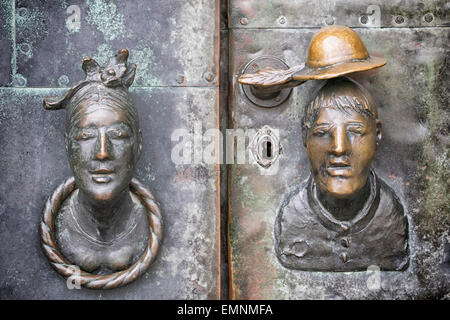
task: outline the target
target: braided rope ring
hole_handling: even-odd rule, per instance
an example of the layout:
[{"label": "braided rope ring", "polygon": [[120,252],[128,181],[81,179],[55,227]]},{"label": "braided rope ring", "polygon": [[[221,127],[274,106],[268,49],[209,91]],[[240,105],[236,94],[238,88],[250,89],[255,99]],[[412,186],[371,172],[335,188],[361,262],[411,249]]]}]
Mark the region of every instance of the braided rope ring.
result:
[{"label": "braided rope ring", "polygon": [[98,275],[82,271],[78,274],[73,264],[65,258],[63,256],[58,249],[55,239],[55,229],[54,224],[56,216],[63,202],[76,188],[74,177],[70,177],[57,187],[50,198],[47,201],[42,216],[42,220],[40,224],[40,231],[41,245],[44,252],[53,268],[59,273],[65,277],[71,277],[76,281],[85,287],[95,289],[110,289],[123,286],[134,281],[145,272],[156,258],[162,238],[162,217],[160,209],[152,192],[136,179],[132,179],[130,185],[130,190],[140,198],[147,211],[147,216],[149,223],[149,238],[148,245],[143,255],[131,266],[127,269],[106,275]]}]

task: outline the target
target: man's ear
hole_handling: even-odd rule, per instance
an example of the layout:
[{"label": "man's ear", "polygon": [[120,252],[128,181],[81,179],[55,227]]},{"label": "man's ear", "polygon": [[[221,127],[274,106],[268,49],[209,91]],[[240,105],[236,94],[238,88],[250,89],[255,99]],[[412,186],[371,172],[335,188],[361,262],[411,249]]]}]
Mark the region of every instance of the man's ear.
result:
[{"label": "man's ear", "polygon": [[380,145],[382,138],[382,124],[381,120],[377,119],[376,122],[376,146],[378,147]]}]

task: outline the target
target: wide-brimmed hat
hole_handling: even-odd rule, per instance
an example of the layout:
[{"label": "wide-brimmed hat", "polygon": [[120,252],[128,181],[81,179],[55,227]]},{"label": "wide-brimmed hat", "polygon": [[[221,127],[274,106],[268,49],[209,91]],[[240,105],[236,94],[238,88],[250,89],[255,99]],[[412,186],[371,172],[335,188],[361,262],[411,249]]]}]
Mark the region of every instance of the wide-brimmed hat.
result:
[{"label": "wide-brimmed hat", "polygon": [[381,57],[370,56],[364,44],[358,34],[350,28],[343,26],[329,26],[321,29],[315,34],[310,43],[307,60],[304,68],[296,73],[292,76],[293,80],[317,80],[334,78],[355,72],[364,71],[380,67],[386,64],[386,60]]}]

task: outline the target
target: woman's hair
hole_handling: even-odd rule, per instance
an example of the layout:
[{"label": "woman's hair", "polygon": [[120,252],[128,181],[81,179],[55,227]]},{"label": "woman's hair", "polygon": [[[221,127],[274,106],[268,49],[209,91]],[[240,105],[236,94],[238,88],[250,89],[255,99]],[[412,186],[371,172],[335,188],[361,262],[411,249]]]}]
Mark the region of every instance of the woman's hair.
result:
[{"label": "woman's hair", "polygon": [[132,130],[137,132],[139,129],[139,122],[137,109],[130,95],[126,89],[122,88],[109,88],[102,85],[101,84],[91,83],[75,93],[70,100],[66,108],[66,135],[70,132],[71,128],[75,126],[80,122],[84,114],[99,108],[105,108],[124,113],[130,125]]},{"label": "woman's hair", "polygon": [[136,68],[136,64],[127,64],[128,52],[126,49],[120,49],[118,53],[111,57],[106,67],[100,67],[95,60],[88,58],[83,59],[82,67],[86,75],[86,79],[78,83],[74,86],[62,97],[49,96],[44,98],[44,108],[50,110],[66,109],[66,134],[70,132],[70,129],[79,122],[85,112],[99,108],[106,108],[123,112],[129,120],[133,130],[139,128],[138,113],[133,101],[128,92],[128,88],[132,83],[134,79]]}]

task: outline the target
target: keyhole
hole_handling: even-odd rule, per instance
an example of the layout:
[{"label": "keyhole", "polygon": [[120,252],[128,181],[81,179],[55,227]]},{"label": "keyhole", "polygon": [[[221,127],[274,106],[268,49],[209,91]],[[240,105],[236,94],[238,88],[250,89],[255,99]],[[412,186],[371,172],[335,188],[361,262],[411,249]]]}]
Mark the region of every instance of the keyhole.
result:
[{"label": "keyhole", "polygon": [[272,145],[271,141],[266,141],[266,155],[268,159],[272,158]]}]

